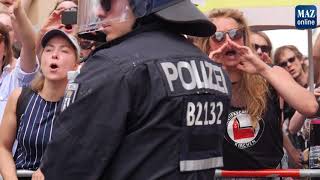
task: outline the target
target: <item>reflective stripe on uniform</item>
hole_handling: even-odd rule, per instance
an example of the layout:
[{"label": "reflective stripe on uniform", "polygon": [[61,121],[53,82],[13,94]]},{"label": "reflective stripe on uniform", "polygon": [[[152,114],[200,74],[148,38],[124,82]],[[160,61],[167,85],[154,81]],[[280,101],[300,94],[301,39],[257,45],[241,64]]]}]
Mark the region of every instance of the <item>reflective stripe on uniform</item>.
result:
[{"label": "reflective stripe on uniform", "polygon": [[181,172],[186,171],[205,170],[206,169],[221,167],[223,166],[223,158],[221,157],[216,157],[212,158],[197,160],[188,160],[180,161],[180,170]]}]

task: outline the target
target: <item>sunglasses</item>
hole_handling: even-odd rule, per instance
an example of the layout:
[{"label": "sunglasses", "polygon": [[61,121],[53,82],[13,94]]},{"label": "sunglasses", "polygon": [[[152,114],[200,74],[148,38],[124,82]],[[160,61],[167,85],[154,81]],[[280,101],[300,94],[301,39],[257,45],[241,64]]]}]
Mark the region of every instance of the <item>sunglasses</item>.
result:
[{"label": "sunglasses", "polygon": [[296,57],[294,56],[292,57],[287,59],[287,60],[277,64],[281,67],[283,67],[283,68],[288,66],[288,62],[291,64],[294,62]]},{"label": "sunglasses", "polygon": [[229,36],[231,40],[238,40],[242,38],[243,36],[244,38],[244,30],[242,29],[231,29],[225,32],[216,31],[214,35],[212,36],[211,37],[212,40],[218,43],[223,42],[226,38],[226,34],[228,34],[228,36]]},{"label": "sunglasses", "polygon": [[270,53],[271,51],[271,47],[267,45],[263,45],[253,44],[252,46],[254,47],[257,52],[259,48],[261,51],[262,52],[266,53]]}]

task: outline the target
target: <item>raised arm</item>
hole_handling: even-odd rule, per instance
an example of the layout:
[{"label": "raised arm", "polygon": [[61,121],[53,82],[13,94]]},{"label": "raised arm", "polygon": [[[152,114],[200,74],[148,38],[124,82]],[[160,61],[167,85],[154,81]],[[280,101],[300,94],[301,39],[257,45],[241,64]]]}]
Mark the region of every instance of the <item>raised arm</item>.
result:
[{"label": "raised arm", "polygon": [[40,45],[41,40],[45,33],[51,30],[51,29],[55,29],[58,28],[61,23],[60,24],[61,14],[63,10],[64,9],[59,9],[61,10],[54,10],[50,15],[45,21],[39,31],[36,35],[36,53],[39,55],[41,52],[41,43]]},{"label": "raised arm", "polygon": [[27,11],[27,14],[29,10],[33,1],[34,0],[22,0],[22,6],[26,13]]},{"label": "raised arm", "polygon": [[314,95],[301,86],[293,79],[289,73],[282,68],[278,66],[274,66],[272,67],[268,65],[264,62],[255,54],[254,54],[250,48],[245,46],[241,46],[229,40],[228,42],[235,48],[239,51],[241,60],[242,61],[238,64],[237,68],[248,73],[254,74],[258,74],[264,77],[279,94],[285,101],[295,109],[301,113],[307,116],[312,116],[317,112],[318,108],[318,104],[316,100]]},{"label": "raised arm", "polygon": [[12,18],[13,28],[15,32],[16,35],[21,42],[22,46],[21,55],[21,67],[24,72],[29,73],[34,72],[35,69],[37,64],[36,57],[35,47],[36,36],[31,23],[25,12],[24,8],[22,7],[21,0],[12,0],[12,5],[8,8],[12,9],[13,14]]},{"label": "raised arm", "polygon": [[3,118],[2,122],[0,126],[0,173],[3,177],[5,180],[8,179],[13,180],[17,179],[16,172],[15,164],[13,159],[12,150],[13,145],[16,135],[17,128],[16,111],[16,107],[18,98],[21,93],[21,89],[18,89],[13,92],[11,96],[10,96],[5,109]]},{"label": "raised arm", "polygon": [[273,66],[275,67],[267,67],[262,72],[261,70],[261,75],[265,77],[268,81],[277,91],[280,95],[282,97],[283,97],[286,102],[299,112],[307,116],[311,116],[315,114],[317,112],[318,108],[318,104],[313,94],[301,86],[296,82],[294,80],[289,73],[282,68],[277,66]]}]

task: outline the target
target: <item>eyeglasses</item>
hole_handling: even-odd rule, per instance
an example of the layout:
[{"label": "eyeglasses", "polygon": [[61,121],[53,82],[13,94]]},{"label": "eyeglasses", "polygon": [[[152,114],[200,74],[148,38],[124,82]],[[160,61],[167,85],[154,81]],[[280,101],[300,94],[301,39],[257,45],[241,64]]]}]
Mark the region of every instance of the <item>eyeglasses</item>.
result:
[{"label": "eyeglasses", "polygon": [[253,44],[252,46],[254,47],[257,52],[259,48],[262,52],[266,53],[270,53],[271,51],[271,47],[267,45],[263,45]]},{"label": "eyeglasses", "polygon": [[296,57],[294,56],[290,58],[289,58],[286,60],[280,63],[277,64],[282,67],[283,67],[283,68],[288,66],[288,62],[291,64],[294,62]]},{"label": "eyeglasses", "polygon": [[212,40],[218,43],[223,42],[225,40],[226,36],[227,33],[228,35],[229,36],[231,40],[237,40],[243,37],[244,37],[244,30],[242,29],[231,29],[225,32],[216,31],[214,35],[212,36],[211,37]]},{"label": "eyeglasses", "polygon": [[80,44],[81,49],[88,50],[86,49],[91,49],[95,44],[95,42],[93,41],[84,40],[80,40],[79,46]]}]

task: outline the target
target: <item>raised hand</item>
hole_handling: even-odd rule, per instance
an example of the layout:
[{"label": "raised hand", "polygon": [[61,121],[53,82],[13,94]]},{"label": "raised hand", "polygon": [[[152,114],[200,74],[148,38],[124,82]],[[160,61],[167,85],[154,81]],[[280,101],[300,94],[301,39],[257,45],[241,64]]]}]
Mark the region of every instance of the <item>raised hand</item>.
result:
[{"label": "raised hand", "polygon": [[231,40],[228,39],[227,41],[230,46],[238,52],[240,60],[240,62],[237,66],[237,68],[248,73],[254,74],[258,74],[265,70],[269,67],[266,63],[261,60],[258,55],[253,52],[249,47],[239,45]]},{"label": "raised hand", "polygon": [[294,151],[289,153],[290,152],[288,152],[290,159],[294,164],[296,168],[301,168],[303,167],[302,164],[303,159],[302,154],[300,150],[294,149]]},{"label": "raised hand", "polygon": [[261,58],[265,63],[269,64],[272,64],[272,60],[267,53],[263,52],[262,56],[261,54]]},{"label": "raised hand", "polygon": [[64,10],[65,9],[61,9],[57,10],[54,10],[47,19],[44,23],[44,24],[41,29],[44,33],[52,29],[54,29],[59,28],[59,27],[61,24],[61,17],[62,13]]},{"label": "raised hand", "polygon": [[214,51],[211,51],[209,54],[209,58],[213,60],[213,61],[218,63],[222,63],[221,59],[225,52],[228,48],[229,44],[228,46],[228,43],[224,43],[221,47]]}]

